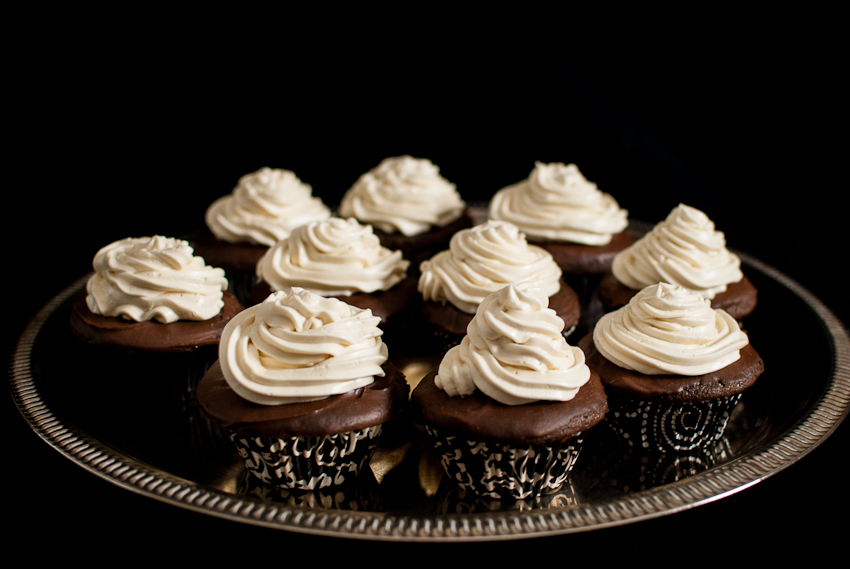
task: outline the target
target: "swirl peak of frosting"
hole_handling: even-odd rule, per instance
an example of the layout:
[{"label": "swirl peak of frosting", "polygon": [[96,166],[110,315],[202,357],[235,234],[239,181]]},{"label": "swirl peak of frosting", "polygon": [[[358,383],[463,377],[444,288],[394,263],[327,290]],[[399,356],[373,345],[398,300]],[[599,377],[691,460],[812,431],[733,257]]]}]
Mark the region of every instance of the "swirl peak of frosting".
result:
[{"label": "swirl peak of frosting", "polygon": [[388,290],[405,278],[409,262],[403,259],[401,251],[392,251],[382,246],[370,225],[362,225],[352,218],[346,219],[333,217],[327,220],[309,223],[295,229],[289,237],[277,243],[266,252],[257,264],[257,276],[264,281],[274,290],[287,290],[291,287],[297,286],[323,296],[349,296],[355,293],[368,293]]},{"label": "swirl peak of frosting", "polygon": [[515,225],[505,221],[491,220],[485,223],[458,232],[452,236],[449,249],[441,252],[420,264],[421,273],[418,288],[425,301],[449,302],[462,311],[473,314],[486,296],[510,284],[522,289],[538,287],[550,297],[560,290],[561,270],[548,252],[541,248],[527,243],[525,236]]},{"label": "swirl peak of frosting", "polygon": [[565,323],[554,311],[548,308],[548,296],[538,288],[522,290],[510,284],[490,295],[482,302],[461,343],[448,351],[441,361],[435,381],[436,386],[452,397],[470,395],[476,388],[489,397],[506,405],[517,405],[540,401],[570,401],[591,376],[581,349],[569,345],[561,334]]},{"label": "swirl peak of frosting", "polygon": [[604,245],[610,242],[613,235],[622,232],[628,225],[628,212],[620,207],[612,196],[599,190],[596,185],[585,178],[574,164],[552,163],[546,164],[538,161],[530,175],[526,180],[499,190],[492,198],[488,210],[489,218],[509,221],[515,224],[533,240],[545,240],[562,241],[590,245]]},{"label": "swirl peak of frosting", "polygon": [[709,299],[726,290],[728,284],[740,281],[743,277],[738,256],[727,250],[724,233],[716,230],[713,222],[702,211],[684,204],[680,204],[673,209],[665,220],[657,224],[649,233],[615,256],[612,265],[612,272],[619,281],[630,288],[639,290],[649,285],[664,282],[680,285]]},{"label": "swirl peak of frosting", "polygon": [[93,261],[94,274],[87,282],[87,305],[93,313],[105,316],[120,317],[138,322],[152,320],[168,323],[180,320],[202,321],[216,316],[224,305],[223,292],[228,286],[223,269],[206,266],[203,257],[194,256],[194,251],[186,241],[160,236],[127,238],[112,243],[99,250]]},{"label": "swirl peak of frosting", "polygon": [[690,376],[701,375],[724,368],[740,358],[740,349],[748,344],[748,338],[731,316],[721,309],[712,309],[709,300],[680,286],[667,283],[658,283],[644,288],[633,297],[627,305],[602,317],[594,328],[593,341],[598,351],[607,359],[618,366],[648,375],[671,374]]},{"label": "swirl peak of frosting", "polygon": [[460,198],[455,185],[439,175],[439,168],[427,159],[417,159],[407,155],[385,159],[376,167],[362,175],[342,198],[338,214],[343,217],[353,217],[387,233],[399,232],[408,237],[426,232],[435,226],[442,227],[459,218],[465,207],[465,202]]},{"label": "swirl peak of frosting", "polygon": [[294,228],[312,221],[327,219],[332,214],[319,198],[312,196],[312,187],[302,182],[292,171],[265,167],[255,172],[242,176],[231,194],[222,197],[211,204],[206,213],[206,223],[213,234],[219,239],[230,242],[246,242],[268,246],[288,236]]},{"label": "swirl peak of frosting", "polygon": [[322,297],[294,286],[291,290],[273,293],[262,303],[245,309],[230,321],[223,331],[219,348],[222,372],[229,386],[242,398],[264,406],[317,400],[369,385],[374,382],[374,376],[384,376],[381,366],[387,359],[387,349],[381,338],[382,332],[378,327],[380,318],[372,315],[371,311],[354,307],[336,299]]}]

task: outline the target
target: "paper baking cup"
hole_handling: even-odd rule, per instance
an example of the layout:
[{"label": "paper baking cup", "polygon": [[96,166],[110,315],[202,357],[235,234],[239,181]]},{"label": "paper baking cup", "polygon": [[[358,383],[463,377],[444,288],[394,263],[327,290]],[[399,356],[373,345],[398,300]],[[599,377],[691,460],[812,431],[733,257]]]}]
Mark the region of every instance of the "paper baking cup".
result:
[{"label": "paper baking cup", "polygon": [[674,451],[690,451],[710,444],[720,439],[725,429],[733,408],[740,399],[741,393],[711,400],[686,403],[637,400],[625,400],[609,397],[609,412],[606,417],[608,423],[622,437],[628,440],[630,445],[653,451],[663,452]]},{"label": "paper baking cup", "polygon": [[299,490],[312,490],[342,485],[353,480],[366,468],[379,440],[382,430],[382,424],[360,430],[326,436],[281,438],[248,437],[231,432],[230,437],[244,461],[248,471],[264,483]]},{"label": "paper baking cup", "polygon": [[425,425],[425,430],[440,459],[441,464],[447,476],[459,487],[480,496],[501,499],[525,500],[545,493],[557,491],[565,483],[581,449],[582,439],[579,433],[567,440],[553,444],[520,446],[514,444],[471,440],[461,437],[442,434],[430,426]]}]

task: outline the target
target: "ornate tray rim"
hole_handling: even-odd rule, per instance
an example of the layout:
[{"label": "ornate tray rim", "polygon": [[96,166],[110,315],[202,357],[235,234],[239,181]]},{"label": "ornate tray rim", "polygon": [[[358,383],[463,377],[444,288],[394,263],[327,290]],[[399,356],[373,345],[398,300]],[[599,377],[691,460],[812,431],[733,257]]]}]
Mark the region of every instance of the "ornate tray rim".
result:
[{"label": "ornate tray rim", "polygon": [[277,504],[268,504],[202,486],[157,469],[105,446],[86,434],[63,424],[42,399],[31,368],[32,349],[40,330],[53,312],[83,285],[87,277],[78,279],[46,304],[29,323],[19,339],[10,364],[11,393],[19,410],[32,429],[50,446],[77,465],[122,488],[183,508],[239,522],[311,534],[386,541],[480,541],[528,538],[579,532],[632,523],[678,512],[711,502],[745,489],[792,465],[824,441],[838,426],[850,411],[850,339],[843,325],[826,306],[804,288],[781,272],[743,253],[736,252],[745,263],[781,284],[803,299],[821,321],[832,344],[833,368],[827,387],[804,417],[777,439],[719,466],[671,484],[617,498],[545,510],[409,516],[360,511],[308,510]]}]

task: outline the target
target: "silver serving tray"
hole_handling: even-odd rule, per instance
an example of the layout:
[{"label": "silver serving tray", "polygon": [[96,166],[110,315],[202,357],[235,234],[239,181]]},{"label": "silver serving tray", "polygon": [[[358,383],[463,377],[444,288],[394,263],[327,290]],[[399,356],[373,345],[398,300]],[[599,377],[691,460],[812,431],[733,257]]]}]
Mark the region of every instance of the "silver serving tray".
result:
[{"label": "silver serving tray", "polygon": [[[74,282],[42,308],[20,337],[11,364],[11,389],[16,404],[31,428],[54,449],[81,467],[122,488],[183,508],[244,523],[312,534],[387,541],[477,541],[557,535],[634,523],[682,511],[736,493],[794,464],[822,442],[834,431],[850,409],[850,340],[840,321],[816,298],[784,274],[740,252],[746,274],[759,289],[759,307],[745,322],[752,342],[766,362],[766,371],[754,387],[745,393],[720,444],[708,455],[661,456],[656,465],[641,459],[641,453],[612,441],[604,424],[591,429],[567,489],[532,503],[483,503],[452,494],[440,481],[441,471],[426,449],[401,437],[380,448],[371,464],[373,475],[355,489],[360,496],[350,498],[338,492],[283,495],[261,485],[251,485],[235,452],[206,427],[196,408],[178,405],[162,415],[158,428],[135,428],[134,423],[103,415],[78,399],[86,390],[66,389],[69,377],[60,377],[51,360],[64,359],[62,350],[73,351],[66,323],[70,302],[84,287],[85,277]],[[434,361],[414,355],[404,362],[407,375],[414,383]],[[789,322],[793,322],[793,337],[805,359],[783,358]]]}]

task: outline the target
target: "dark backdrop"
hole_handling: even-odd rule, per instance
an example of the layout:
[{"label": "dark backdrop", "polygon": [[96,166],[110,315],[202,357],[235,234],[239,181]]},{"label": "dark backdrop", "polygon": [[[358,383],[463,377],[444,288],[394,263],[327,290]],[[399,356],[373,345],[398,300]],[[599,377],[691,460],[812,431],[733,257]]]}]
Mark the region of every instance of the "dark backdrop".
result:
[{"label": "dark backdrop", "polygon": [[[726,234],[729,246],[750,254],[788,274],[825,301],[846,322],[850,321],[844,275],[846,208],[846,100],[847,10],[824,1],[793,12],[711,5],[683,10],[607,7],[591,10],[567,4],[554,8],[510,1],[457,9],[437,6],[288,10],[105,13],[28,14],[13,20],[7,89],[16,99],[7,109],[7,172],[12,174],[6,200],[7,304],[13,305],[8,347],[41,304],[88,270],[97,248],[122,237],[155,234],[181,236],[200,227],[207,204],[231,190],[239,176],[265,166],[291,169],[331,206],[361,173],[388,156],[407,154],[432,159],[468,201],[487,200],[495,190],[526,177],[536,160],[572,162],[639,220],[656,223],[680,201],[704,210]],[[621,543],[623,552],[636,553],[661,534],[679,544],[742,540],[758,551],[777,550],[777,543],[752,538],[759,527],[782,539],[829,540],[834,526],[823,519],[837,504],[847,504],[840,459],[848,439],[846,426],[803,462],[736,496],[658,521],[553,540],[531,540],[531,546]],[[110,486],[54,454],[29,431],[9,403],[5,408],[17,458],[59,475],[69,492],[58,500],[35,500],[22,489],[12,511],[30,528],[52,519],[65,547],[79,539],[112,540],[121,548],[156,539],[161,529],[198,543],[207,532],[215,543],[230,535],[321,545],[321,541],[240,526],[173,508]],[[22,473],[6,461],[7,487],[25,488]],[[82,523],[88,510],[107,511],[117,522]],[[795,323],[789,321],[789,351]]]}]

